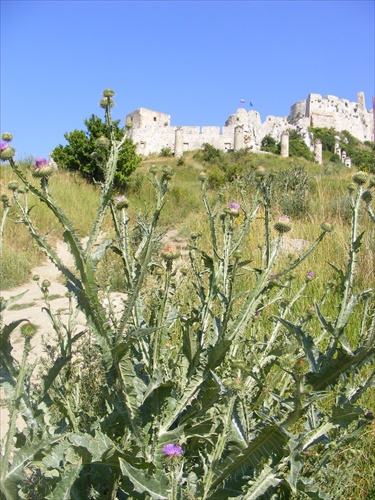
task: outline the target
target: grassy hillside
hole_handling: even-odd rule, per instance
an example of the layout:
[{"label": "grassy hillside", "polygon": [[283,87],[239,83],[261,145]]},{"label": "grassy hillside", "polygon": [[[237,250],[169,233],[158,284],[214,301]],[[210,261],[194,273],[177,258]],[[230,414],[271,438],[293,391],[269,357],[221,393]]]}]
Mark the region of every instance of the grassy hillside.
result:
[{"label": "grassy hillside", "polygon": [[[327,162],[325,166],[320,166],[302,159],[284,159],[271,154],[245,154],[223,166],[218,161],[203,161],[198,152],[185,154],[183,161],[170,157],[151,156],[144,159],[141,166],[131,177],[128,187],[124,192],[130,201],[129,214],[134,220],[139,213],[148,213],[153,206],[154,192],[148,174],[149,167],[167,165],[173,168],[174,175],[161,218],[161,229],[176,229],[180,236],[186,238],[194,231],[205,231],[205,219],[198,175],[204,170],[209,176],[209,195],[214,199],[220,193],[224,203],[239,201],[239,183],[252,183],[252,174],[259,165],[264,166],[267,172],[273,172],[277,181],[272,202],[274,219],[285,213],[291,217],[293,226],[290,237],[294,239],[312,240],[319,229],[321,222],[330,220],[335,228],[335,235],[328,248],[317,252],[309,265],[315,268],[329,260],[340,261],[347,250],[346,242],[349,232],[350,211],[347,187],[350,183],[353,170]],[[43,258],[26,229],[19,223],[17,209],[12,205],[4,230],[2,288],[7,289],[21,284],[31,279],[31,271]],[[77,175],[59,170],[51,182],[51,192],[73,222],[82,237],[89,235],[100,192],[99,187],[87,183]],[[61,230],[53,217],[33,195],[28,195],[28,204],[40,230],[46,233],[49,240],[61,238]],[[371,271],[374,267],[373,228],[368,220],[359,279],[369,282],[373,278]],[[2,166],[1,194],[11,195],[7,185],[15,179],[8,166]],[[253,233],[248,251],[259,243],[263,233]],[[308,177],[301,180],[292,177],[296,174]],[[31,178],[26,165],[25,172]]]}]

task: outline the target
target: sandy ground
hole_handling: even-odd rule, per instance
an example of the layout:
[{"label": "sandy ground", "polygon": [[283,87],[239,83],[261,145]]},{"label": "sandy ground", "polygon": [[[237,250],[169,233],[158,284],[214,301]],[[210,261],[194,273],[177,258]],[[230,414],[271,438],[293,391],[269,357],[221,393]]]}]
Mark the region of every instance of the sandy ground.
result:
[{"label": "sandy ground", "polygon": [[[21,309],[5,309],[4,314],[4,321],[5,325],[17,320],[24,319],[38,326],[38,331],[31,341],[32,349],[29,355],[29,362],[32,362],[44,355],[44,348],[45,342],[52,341],[56,338],[49,315],[43,309],[45,305],[42,293],[36,280],[10,290],[2,291],[1,295],[5,300],[25,292],[23,296],[12,305],[21,307]],[[69,316],[65,314],[68,310],[68,300],[65,295],[67,291],[63,277],[54,264],[49,260],[42,265],[37,267],[33,270],[32,275],[40,275],[39,283],[46,279],[52,283],[49,289],[51,299],[51,309],[56,312],[61,310],[61,318],[65,324]],[[12,352],[13,357],[19,362],[22,358],[23,346],[24,342],[20,334],[21,323],[13,332],[11,336]],[[3,387],[0,391],[0,440],[4,437],[8,429],[8,410],[5,404]],[[74,270],[74,263],[73,258],[64,242],[58,242],[56,248],[57,253],[67,267]],[[178,237],[178,230],[174,229],[166,234],[164,238],[165,242],[173,242],[184,254],[188,253],[184,248],[187,243]],[[122,294],[114,294],[113,300],[115,308],[120,306],[122,299]],[[85,325],[85,316],[80,312],[77,317],[77,328]],[[21,418],[16,424],[22,426],[23,422]]]},{"label": "sandy ground", "polygon": [[[6,325],[17,320],[24,319],[38,326],[37,333],[31,342],[32,348],[28,360],[32,362],[44,355],[43,338],[48,342],[49,336],[54,339],[52,324],[48,314],[43,309],[45,306],[42,293],[36,281],[30,281],[29,283],[10,290],[2,291],[1,295],[5,300],[19,294],[24,293],[24,295],[13,304],[17,309],[10,307],[4,311],[4,324]],[[64,313],[68,308],[68,300],[65,295],[67,290],[63,283],[63,277],[54,264],[49,260],[42,265],[34,268],[32,275],[40,275],[39,283],[46,279],[52,283],[49,289],[51,298],[51,306],[54,311],[62,311],[62,316],[64,319]],[[11,334],[12,356],[19,361],[22,359],[22,355],[24,342],[20,334],[21,323]],[[8,411],[3,401],[4,393],[2,388],[1,393],[0,418],[0,439],[6,434],[8,427]],[[69,252],[66,244],[58,241],[56,249],[57,253],[61,257],[68,267],[73,268],[73,258]],[[83,314],[80,319],[84,320]],[[17,423],[21,424],[22,420]]]}]

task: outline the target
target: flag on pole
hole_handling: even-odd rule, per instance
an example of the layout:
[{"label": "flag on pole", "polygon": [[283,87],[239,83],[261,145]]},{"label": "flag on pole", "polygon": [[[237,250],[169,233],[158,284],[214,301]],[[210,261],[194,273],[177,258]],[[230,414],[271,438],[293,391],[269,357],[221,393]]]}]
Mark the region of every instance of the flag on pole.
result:
[{"label": "flag on pole", "polygon": [[253,107],[253,105],[250,101],[250,106]]}]

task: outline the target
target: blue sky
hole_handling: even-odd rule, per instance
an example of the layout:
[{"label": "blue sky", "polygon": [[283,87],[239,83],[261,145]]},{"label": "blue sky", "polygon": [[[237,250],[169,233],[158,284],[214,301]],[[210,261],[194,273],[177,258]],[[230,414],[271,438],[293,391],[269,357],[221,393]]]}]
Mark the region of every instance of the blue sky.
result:
[{"label": "blue sky", "polygon": [[287,116],[293,103],[306,98],[309,93],[328,94],[355,101],[359,91],[364,91],[368,110],[372,105],[374,86],[374,1],[270,1],[110,1],[1,0],[1,132],[10,131],[14,136],[13,144],[19,159],[28,156],[46,156],[59,144],[66,144],[63,133],[84,128],[83,120],[92,114],[103,115],[98,105],[102,90],[109,87],[116,91],[113,116],[123,124],[127,114],[141,106],[170,114],[172,125],[224,125],[227,118],[241,106],[240,99],[246,99],[245,107],[259,111],[263,122],[268,115]]}]

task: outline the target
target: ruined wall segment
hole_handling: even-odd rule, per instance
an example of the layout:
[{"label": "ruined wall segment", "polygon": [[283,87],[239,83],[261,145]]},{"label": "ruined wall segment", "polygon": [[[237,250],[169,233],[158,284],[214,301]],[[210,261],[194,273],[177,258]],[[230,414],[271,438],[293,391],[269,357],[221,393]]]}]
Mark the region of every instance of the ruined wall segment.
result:
[{"label": "ruined wall segment", "polygon": [[128,132],[129,136],[137,146],[137,153],[145,156],[154,153],[159,153],[164,148],[170,148],[177,156],[181,156],[184,151],[190,151],[202,148],[203,144],[208,143],[214,147],[223,151],[243,149],[260,152],[263,138],[268,135],[281,142],[284,133],[294,129],[302,135],[307,146],[314,152],[314,146],[308,127],[318,127],[333,128],[339,132],[346,130],[361,141],[372,141],[374,137],[374,123],[373,110],[366,110],[364,92],[358,92],[358,102],[353,102],[330,95],[323,97],[319,94],[311,94],[304,100],[299,101],[291,106],[290,115],[286,117],[267,116],[262,124],[259,112],[240,108],[227,119],[223,127],[215,126],[170,126],[170,115],[145,108],[139,108],[126,116],[126,123],[132,125]]},{"label": "ruined wall segment", "polygon": [[374,135],[373,114],[373,110],[366,110],[364,93],[359,91],[357,102],[351,102],[346,99],[342,99],[332,95],[328,95],[322,98],[321,94],[309,94],[307,99],[296,103],[291,108],[288,122],[295,125],[302,125],[323,128],[333,128],[339,132],[346,130],[362,142],[367,141],[372,141]]}]

